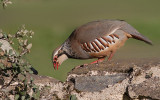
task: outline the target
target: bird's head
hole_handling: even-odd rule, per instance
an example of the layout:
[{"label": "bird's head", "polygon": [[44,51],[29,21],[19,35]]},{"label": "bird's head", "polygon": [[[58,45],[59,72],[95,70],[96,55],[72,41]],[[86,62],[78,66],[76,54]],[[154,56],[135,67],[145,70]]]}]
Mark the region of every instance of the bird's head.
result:
[{"label": "bird's head", "polygon": [[58,71],[58,67],[64,62],[62,61],[64,61],[69,58],[67,56],[65,53],[62,49],[62,46],[61,46],[57,48],[53,51],[53,55],[52,56],[54,69],[56,69],[56,67]]}]

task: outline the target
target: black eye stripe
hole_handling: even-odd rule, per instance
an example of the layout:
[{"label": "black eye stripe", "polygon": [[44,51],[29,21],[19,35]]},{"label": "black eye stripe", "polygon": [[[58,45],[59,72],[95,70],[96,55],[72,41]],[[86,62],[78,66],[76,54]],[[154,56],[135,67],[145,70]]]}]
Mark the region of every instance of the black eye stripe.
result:
[{"label": "black eye stripe", "polygon": [[59,54],[58,53],[57,58],[61,56],[63,54],[65,54],[63,52]]}]

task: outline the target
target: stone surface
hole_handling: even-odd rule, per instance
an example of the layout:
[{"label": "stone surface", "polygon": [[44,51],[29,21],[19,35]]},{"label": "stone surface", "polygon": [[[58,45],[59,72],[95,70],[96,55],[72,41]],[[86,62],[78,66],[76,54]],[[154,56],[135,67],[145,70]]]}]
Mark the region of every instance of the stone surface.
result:
[{"label": "stone surface", "polygon": [[68,83],[70,83],[70,90],[69,90],[71,95],[76,95],[77,99],[80,100],[159,100],[160,94],[160,65],[160,59],[158,58],[155,58],[151,59],[147,59],[127,60],[121,60],[108,62],[104,62],[97,65],[90,65],[78,68],[79,69],[73,69],[69,74],[67,80]]},{"label": "stone surface", "polygon": [[160,100],[160,73],[159,75],[160,71],[160,65],[152,67],[150,69],[143,72],[141,74],[137,76],[133,76],[131,83],[128,87],[128,93],[130,97],[136,99],[134,98],[138,99],[136,98],[141,99],[146,98],[151,99],[151,98],[153,99]]},{"label": "stone surface", "polygon": [[72,95],[76,95],[77,99],[78,100],[123,100],[123,95],[125,92],[128,85],[128,79],[126,79],[121,82],[117,84],[109,86],[105,88],[100,91],[92,92],[85,92],[73,90],[70,90]]},{"label": "stone surface", "polygon": [[133,98],[138,98],[140,99],[145,98],[149,98],[156,99],[160,100],[160,78],[158,77],[153,77],[155,78],[151,78],[147,80],[146,80],[143,82],[139,84],[134,84],[130,86],[129,87],[129,91],[128,89],[130,97]]},{"label": "stone surface", "polygon": [[80,91],[86,91],[91,92],[100,91],[108,87],[109,86],[122,82],[123,80],[127,78],[127,74],[123,74],[119,73],[118,74],[112,75],[96,76],[97,75],[93,76],[83,77],[83,76],[75,78],[75,89],[79,90]]}]

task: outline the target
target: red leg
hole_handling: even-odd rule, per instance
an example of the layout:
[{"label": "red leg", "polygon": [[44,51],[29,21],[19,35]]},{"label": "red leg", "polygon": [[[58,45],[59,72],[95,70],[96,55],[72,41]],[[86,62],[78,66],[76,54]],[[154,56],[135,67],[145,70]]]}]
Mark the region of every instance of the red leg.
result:
[{"label": "red leg", "polygon": [[108,59],[109,62],[112,58],[115,52],[113,51],[112,51],[109,56]]},{"label": "red leg", "polygon": [[104,61],[105,58],[97,58],[99,59],[89,64],[91,64],[98,63]]},{"label": "red leg", "polygon": [[[101,62],[106,58],[97,58],[99,59],[95,61],[91,63],[90,64],[92,64]],[[84,64],[76,67],[74,68],[76,69],[87,65],[89,64]]]}]

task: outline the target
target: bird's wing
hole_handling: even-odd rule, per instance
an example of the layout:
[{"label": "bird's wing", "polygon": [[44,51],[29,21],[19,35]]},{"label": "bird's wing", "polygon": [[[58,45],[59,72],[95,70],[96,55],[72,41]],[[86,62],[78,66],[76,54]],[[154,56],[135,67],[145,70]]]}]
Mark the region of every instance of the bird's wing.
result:
[{"label": "bird's wing", "polygon": [[115,20],[99,20],[101,21],[96,21],[88,23],[74,30],[70,37],[71,41],[73,38],[73,40],[77,40],[81,43],[91,42],[95,40],[95,39],[103,36],[108,35],[113,33],[120,28],[121,28],[122,22],[123,21]]},{"label": "bird's wing", "polygon": [[134,28],[126,22],[125,21],[117,20],[101,20],[97,21],[94,21],[81,26],[81,27],[78,28],[74,30],[70,37],[72,41],[73,38],[73,40],[77,40],[81,43],[92,42],[94,39],[105,36],[106,35],[112,34],[113,33],[117,30],[121,30],[130,35],[134,38],[145,42],[149,44],[152,44],[152,41],[145,37]]}]

